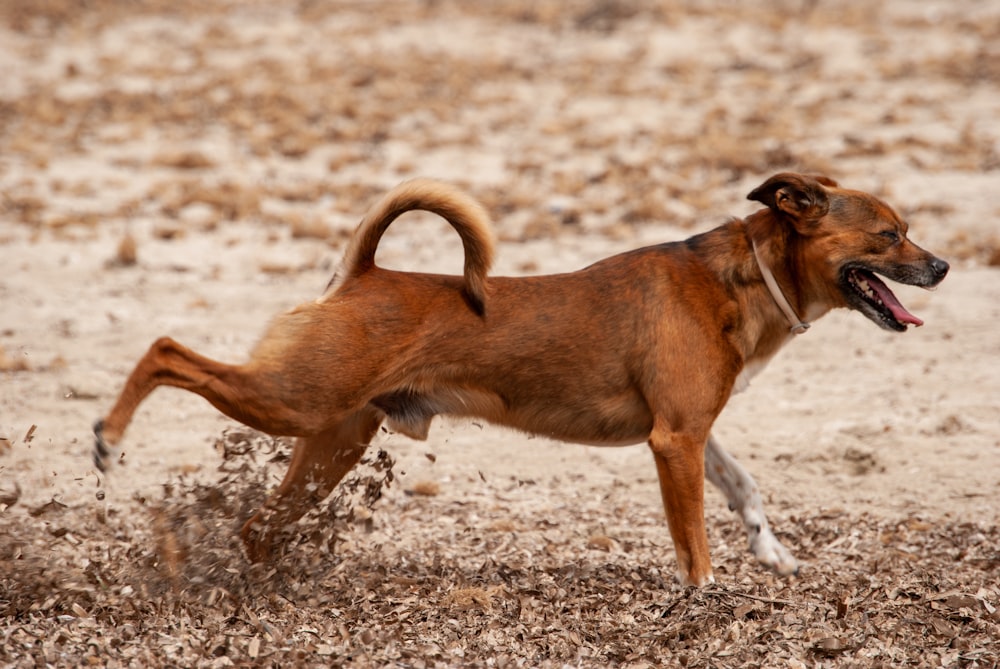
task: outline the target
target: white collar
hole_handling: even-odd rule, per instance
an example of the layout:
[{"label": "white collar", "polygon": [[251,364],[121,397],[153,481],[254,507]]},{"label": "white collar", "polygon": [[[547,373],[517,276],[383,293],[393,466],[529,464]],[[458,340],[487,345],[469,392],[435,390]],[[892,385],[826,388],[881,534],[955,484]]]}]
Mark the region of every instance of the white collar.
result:
[{"label": "white collar", "polygon": [[752,250],[757,264],[761,272],[766,285],[772,297],[777,305],[786,317],[790,325],[790,332],[796,335],[804,333],[810,326],[810,324],[798,318],[793,309],[781,290],[769,268],[762,261],[758,252],[757,246],[755,241],[751,240]]}]

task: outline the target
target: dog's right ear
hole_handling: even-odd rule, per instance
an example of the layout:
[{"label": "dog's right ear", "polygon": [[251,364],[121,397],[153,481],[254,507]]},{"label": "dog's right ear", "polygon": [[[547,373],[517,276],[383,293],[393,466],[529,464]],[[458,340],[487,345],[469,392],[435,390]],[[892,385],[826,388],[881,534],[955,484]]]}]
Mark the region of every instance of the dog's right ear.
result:
[{"label": "dog's right ear", "polygon": [[781,173],[772,177],[748,195],[748,199],[761,202],[774,211],[791,216],[794,220],[808,223],[816,221],[826,215],[829,209],[829,198],[823,185],[836,186],[836,182],[825,177],[815,177],[792,173]]}]

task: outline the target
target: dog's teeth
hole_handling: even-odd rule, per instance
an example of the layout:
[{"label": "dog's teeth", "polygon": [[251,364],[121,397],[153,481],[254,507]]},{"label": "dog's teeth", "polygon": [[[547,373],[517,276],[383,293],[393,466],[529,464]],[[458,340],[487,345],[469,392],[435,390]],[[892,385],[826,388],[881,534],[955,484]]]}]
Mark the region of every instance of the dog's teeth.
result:
[{"label": "dog's teeth", "polygon": [[876,292],[872,288],[868,282],[863,278],[859,276],[854,276],[855,284],[866,297],[879,305],[883,305],[882,301]]},{"label": "dog's teeth", "polygon": [[874,299],[874,292],[866,280],[860,277],[856,277],[856,284],[860,291],[868,297]]}]

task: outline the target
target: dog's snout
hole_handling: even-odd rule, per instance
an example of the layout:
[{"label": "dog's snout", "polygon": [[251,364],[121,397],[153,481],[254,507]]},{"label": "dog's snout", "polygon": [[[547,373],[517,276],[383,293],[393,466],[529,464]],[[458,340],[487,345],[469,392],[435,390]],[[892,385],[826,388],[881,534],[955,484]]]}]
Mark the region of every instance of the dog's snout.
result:
[{"label": "dog's snout", "polygon": [[936,281],[942,281],[950,269],[949,263],[942,259],[935,257],[930,262],[930,268],[934,275]]}]

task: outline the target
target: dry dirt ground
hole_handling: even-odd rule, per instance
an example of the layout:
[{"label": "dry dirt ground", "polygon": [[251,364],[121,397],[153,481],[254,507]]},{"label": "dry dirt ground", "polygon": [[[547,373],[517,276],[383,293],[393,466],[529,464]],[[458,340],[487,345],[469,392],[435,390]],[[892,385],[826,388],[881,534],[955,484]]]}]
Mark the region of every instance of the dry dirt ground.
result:
[{"label": "dry dirt ground", "polygon": [[[1000,252],[995,223],[1000,207],[1000,4],[974,0],[781,0],[769,3],[607,0],[558,2],[348,1],[5,0],[0,7],[0,658],[3,666],[950,666],[995,667],[1000,659],[1000,363]],[[900,289],[901,298],[928,323],[899,336],[885,333],[856,313],[833,313],[792,344],[720,418],[715,434],[759,478],[776,532],[805,564],[798,578],[778,579],[755,566],[737,521],[714,490],[708,493],[708,521],[717,585],[686,591],[673,581],[674,558],[646,448],[600,449],[557,444],[476,424],[440,421],[424,444],[384,433],[347,486],[290,532],[288,554],[272,569],[247,564],[234,531],[281,476],[287,445],[240,429],[194,396],[164,389],[147,400],[130,430],[123,462],[102,485],[90,465],[90,423],[108,409],[132,365],[157,336],[168,334],[212,357],[239,362],[273,313],[315,296],[325,285],[350,229],[383,191],[412,175],[433,176],[462,185],[488,205],[500,238],[498,274],[568,271],[620,250],[685,236],[754,210],[744,195],[772,173],[789,167],[817,171],[887,198],[910,220],[912,237],[953,262],[953,272],[936,293]],[[453,272],[461,267],[461,246],[442,222],[413,216],[389,231],[379,261],[396,267]]]}]

